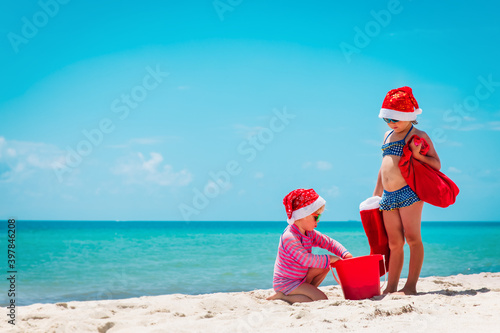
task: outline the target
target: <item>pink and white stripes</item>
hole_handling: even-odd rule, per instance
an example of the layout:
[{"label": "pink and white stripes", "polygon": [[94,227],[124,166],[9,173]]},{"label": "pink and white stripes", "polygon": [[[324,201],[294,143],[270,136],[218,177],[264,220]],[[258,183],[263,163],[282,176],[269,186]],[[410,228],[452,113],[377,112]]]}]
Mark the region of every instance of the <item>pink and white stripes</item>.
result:
[{"label": "pink and white stripes", "polygon": [[330,260],[328,255],[318,255],[312,254],[312,247],[320,247],[342,258],[349,253],[340,243],[329,237],[315,230],[302,235],[296,225],[292,224],[287,227],[281,237],[274,269],[273,287],[275,291],[281,291],[286,295],[303,283],[309,268],[328,268],[330,264]]}]

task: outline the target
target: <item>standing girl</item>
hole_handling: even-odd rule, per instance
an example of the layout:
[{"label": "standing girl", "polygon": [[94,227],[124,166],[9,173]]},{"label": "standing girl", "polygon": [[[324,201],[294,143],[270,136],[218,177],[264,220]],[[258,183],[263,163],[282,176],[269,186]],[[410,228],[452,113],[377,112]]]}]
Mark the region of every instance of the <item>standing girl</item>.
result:
[{"label": "standing girl", "polygon": [[388,92],[383,102],[379,117],[385,121],[391,130],[385,133],[382,148],[382,164],[378,174],[378,179],[373,195],[382,197],[379,208],[383,211],[383,219],[389,242],[390,256],[387,288],[383,294],[396,292],[404,261],[404,250],[405,238],[410,248],[410,258],[408,278],[406,284],[399,292],[409,295],[413,295],[417,293],[416,287],[424,258],[424,250],[421,235],[421,217],[423,202],[408,185],[402,175],[398,165],[403,152],[403,148],[414,133],[427,141],[430,147],[426,155],[420,154],[421,145],[417,146],[411,141],[410,148],[414,158],[429,165],[438,171],[441,167],[440,160],[428,135],[424,132],[415,128],[417,115],[422,113],[410,87],[402,87]]}]

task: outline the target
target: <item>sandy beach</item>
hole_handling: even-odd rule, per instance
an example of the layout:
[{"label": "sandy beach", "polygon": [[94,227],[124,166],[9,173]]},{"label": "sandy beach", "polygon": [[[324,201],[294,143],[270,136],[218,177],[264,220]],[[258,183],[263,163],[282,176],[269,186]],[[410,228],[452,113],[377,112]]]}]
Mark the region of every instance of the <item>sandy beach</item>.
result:
[{"label": "sandy beach", "polygon": [[0,325],[0,332],[101,332],[219,332],[322,332],[326,331],[357,332],[495,332],[500,326],[500,273],[483,273],[479,274],[421,278],[419,284],[419,296],[402,296],[390,295],[383,298],[357,301],[344,300],[340,286],[320,287],[328,296],[329,300],[291,305],[282,301],[268,301],[264,299],[271,294],[272,290],[258,290],[247,292],[192,295],[175,294],[171,295],[115,300],[38,304],[16,308],[16,326],[11,326],[4,317]]}]

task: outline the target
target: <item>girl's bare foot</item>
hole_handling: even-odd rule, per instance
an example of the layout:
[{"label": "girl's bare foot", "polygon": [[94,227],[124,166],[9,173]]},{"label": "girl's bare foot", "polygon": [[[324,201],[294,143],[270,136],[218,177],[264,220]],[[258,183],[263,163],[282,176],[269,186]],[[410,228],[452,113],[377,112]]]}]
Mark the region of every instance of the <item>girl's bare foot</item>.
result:
[{"label": "girl's bare foot", "polygon": [[396,292],[396,290],[392,290],[386,289],[382,292],[382,295],[386,295],[391,294]]},{"label": "girl's bare foot", "polygon": [[277,291],[279,292],[277,292],[273,295],[265,299],[268,300],[276,300],[283,299],[284,293]]},{"label": "girl's bare foot", "polygon": [[405,287],[404,288],[400,290],[395,294],[400,295],[417,295],[417,293],[416,289]]}]

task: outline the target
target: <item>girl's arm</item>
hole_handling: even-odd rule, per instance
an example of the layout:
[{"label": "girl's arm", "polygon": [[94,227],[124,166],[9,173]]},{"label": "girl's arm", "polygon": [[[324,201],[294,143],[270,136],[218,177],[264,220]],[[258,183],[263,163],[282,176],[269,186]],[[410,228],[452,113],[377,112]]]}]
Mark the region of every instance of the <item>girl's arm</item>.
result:
[{"label": "girl's arm", "polygon": [[[380,198],[383,194],[383,188],[381,172],[381,168],[380,167],[378,174],[377,182],[373,193],[373,196],[380,196]],[[384,135],[384,143],[386,142],[387,138],[391,132],[392,131],[387,131]]]},{"label": "girl's arm", "polygon": [[426,140],[429,145],[430,149],[426,155],[422,155],[420,152],[421,148],[421,145],[416,146],[413,140],[410,144],[410,148],[412,152],[414,158],[420,161],[429,165],[436,170],[440,170],[441,164],[439,157],[429,136],[424,132],[419,136]]},{"label": "girl's arm", "polygon": [[339,257],[343,259],[347,258],[350,254],[346,248],[340,243],[328,236],[323,234],[316,230],[314,230],[311,235],[312,241],[312,245],[318,247],[325,249]]},{"label": "girl's arm", "polygon": [[[330,259],[330,264],[332,264],[337,261],[342,259],[337,256],[333,255],[329,255]],[[348,253],[344,256],[343,260],[344,259],[346,259],[353,258],[352,254]]]},{"label": "girl's arm", "polygon": [[301,265],[305,267],[324,268],[328,268],[330,264],[330,259],[329,255],[318,255],[307,252],[303,246],[300,241],[299,241],[293,237],[283,237],[282,243],[285,251],[297,262]]},{"label": "girl's arm", "polygon": [[379,169],[377,182],[376,185],[375,190],[374,188],[373,196],[379,196],[381,197],[383,193],[383,187],[382,183],[381,170]]}]

